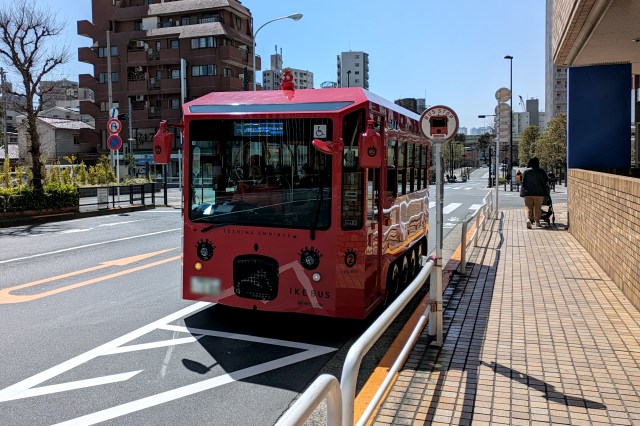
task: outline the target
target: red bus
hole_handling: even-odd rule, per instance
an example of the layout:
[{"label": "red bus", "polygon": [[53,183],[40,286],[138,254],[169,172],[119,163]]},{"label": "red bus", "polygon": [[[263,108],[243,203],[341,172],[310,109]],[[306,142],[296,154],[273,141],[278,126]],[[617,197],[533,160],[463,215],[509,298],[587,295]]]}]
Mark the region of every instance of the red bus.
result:
[{"label": "red bus", "polygon": [[389,301],[418,272],[420,255],[426,254],[428,227],[428,142],[420,136],[418,115],[360,88],[290,91],[214,92],[183,105],[185,193],[183,252],[183,295],[185,299],[214,302],[231,307],[278,312],[291,312],[347,318],[363,319],[381,304]]}]

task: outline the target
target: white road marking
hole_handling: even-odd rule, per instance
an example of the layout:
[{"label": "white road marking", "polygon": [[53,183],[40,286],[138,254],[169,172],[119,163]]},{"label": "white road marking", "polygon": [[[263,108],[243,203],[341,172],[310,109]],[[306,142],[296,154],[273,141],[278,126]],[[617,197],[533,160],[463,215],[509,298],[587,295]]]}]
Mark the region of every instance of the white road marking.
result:
[{"label": "white road marking", "polygon": [[137,351],[150,349],[162,347],[173,346],[183,344],[192,343],[198,340],[204,336],[200,335],[200,336],[187,337],[178,339],[173,339],[162,341],[153,342],[142,344],[123,346],[114,349],[103,354],[103,356]]},{"label": "white road marking", "polygon": [[41,257],[49,255],[67,252],[86,248],[96,246],[135,239],[140,238],[171,232],[180,231],[182,228],[177,228],[173,229],[165,230],[151,233],[132,236],[106,241],[104,241],[88,244],[48,252],[36,254],[34,255],[0,261],[0,264],[2,264],[14,262]]},{"label": "white road marking", "polygon": [[100,227],[110,226],[114,226],[131,223],[137,222],[142,220],[132,220],[130,221],[124,221],[120,222],[108,223],[97,225]]},{"label": "white road marking", "polygon": [[[207,302],[198,302],[116,339],[4,389],[0,390],[0,402],[37,396],[128,380],[144,370],[135,371],[54,385],[36,387],[40,384],[100,356],[168,346],[172,348],[177,344],[190,343],[206,335],[300,349],[301,352],[212,378],[146,397],[63,422],[57,425],[91,425],[165,403],[243,379],[331,353],[338,349],[329,347],[241,334],[172,325],[170,323],[212,305]],[[157,329],[191,334],[189,337],[128,346],[122,346]]]},{"label": "white road marking", "polygon": [[482,204],[472,204],[469,208],[469,210],[473,210],[475,211],[479,209],[484,205]]},{"label": "white road marking", "polygon": [[60,230],[59,234],[65,234],[78,233],[91,231],[91,230],[95,228],[88,228],[84,229],[72,229],[61,231]]},{"label": "white road marking", "polygon": [[118,374],[71,382],[28,389],[12,397],[4,399],[3,401],[7,401],[39,396],[73,390],[120,382],[128,380],[144,370],[139,370],[126,373]]},{"label": "white road marking", "polygon": [[443,208],[443,214],[448,214],[450,213],[462,205],[462,203],[451,203],[449,204]]},{"label": "white road marking", "polygon": [[136,330],[93,349],[60,364],[4,389],[0,390],[0,402],[15,399],[23,392],[28,391],[40,384],[108,352],[116,348],[140,337],[168,323],[182,318],[205,308],[211,305],[211,303],[205,302],[197,302],[185,308],[169,315],[161,319],[146,325]]}]

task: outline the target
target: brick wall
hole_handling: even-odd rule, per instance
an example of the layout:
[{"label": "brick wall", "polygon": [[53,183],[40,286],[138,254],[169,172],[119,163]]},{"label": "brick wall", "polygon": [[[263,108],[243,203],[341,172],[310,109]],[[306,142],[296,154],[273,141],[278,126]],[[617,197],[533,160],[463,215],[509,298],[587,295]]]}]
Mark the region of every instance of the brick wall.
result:
[{"label": "brick wall", "polygon": [[570,232],[593,257],[636,308],[640,308],[640,179],[578,169],[570,169],[568,185],[568,205]]}]

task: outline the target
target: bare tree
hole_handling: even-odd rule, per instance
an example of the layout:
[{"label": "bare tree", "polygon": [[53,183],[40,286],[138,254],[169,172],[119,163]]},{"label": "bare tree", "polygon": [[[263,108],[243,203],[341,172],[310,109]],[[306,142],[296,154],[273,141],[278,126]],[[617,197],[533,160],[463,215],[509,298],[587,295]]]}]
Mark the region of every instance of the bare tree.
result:
[{"label": "bare tree", "polygon": [[46,75],[50,73],[58,66],[67,62],[70,57],[68,46],[57,46],[51,42],[64,30],[64,23],[58,23],[54,14],[38,6],[34,0],[14,0],[9,7],[3,7],[0,11],[0,61],[14,69],[19,76],[22,86],[20,91],[15,86],[9,93],[21,99],[14,106],[17,110],[24,113],[27,119],[27,133],[30,143],[28,150],[31,155],[33,170],[33,184],[36,189],[42,189],[42,172],[40,138],[37,128],[37,116],[42,110],[43,104],[42,99],[45,94],[57,88],[54,84],[41,88],[41,83]]}]

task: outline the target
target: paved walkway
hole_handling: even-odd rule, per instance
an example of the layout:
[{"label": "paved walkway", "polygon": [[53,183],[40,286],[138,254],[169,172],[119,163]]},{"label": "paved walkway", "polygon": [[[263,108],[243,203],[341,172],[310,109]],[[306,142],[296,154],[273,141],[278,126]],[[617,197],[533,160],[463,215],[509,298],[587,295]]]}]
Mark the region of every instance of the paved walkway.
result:
[{"label": "paved walkway", "polygon": [[373,421],[375,425],[429,425],[502,424],[640,425],[640,312],[633,307],[610,279],[566,229],[566,205],[554,205],[556,212],[556,226],[526,230],[523,209],[504,210],[500,221],[493,221],[493,227],[482,234],[477,247],[471,254],[466,276],[455,275],[444,295],[445,340],[442,349],[429,344],[425,330]]}]

